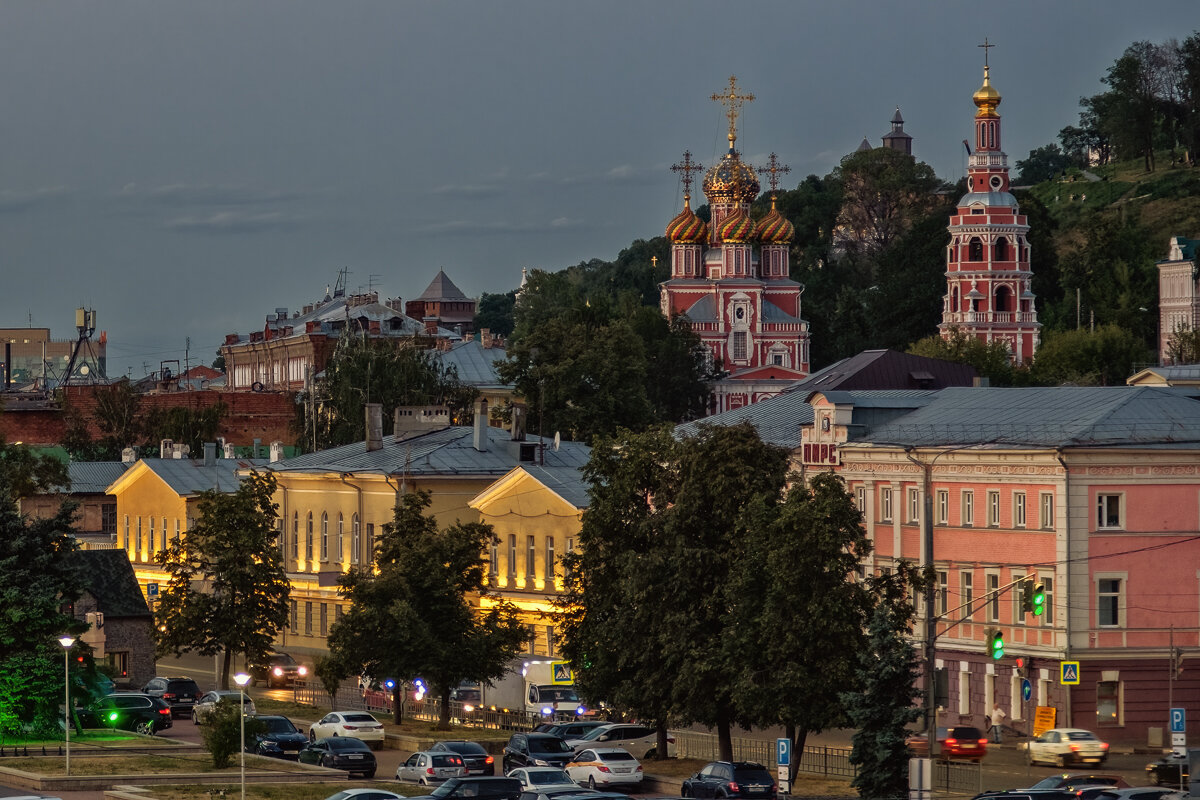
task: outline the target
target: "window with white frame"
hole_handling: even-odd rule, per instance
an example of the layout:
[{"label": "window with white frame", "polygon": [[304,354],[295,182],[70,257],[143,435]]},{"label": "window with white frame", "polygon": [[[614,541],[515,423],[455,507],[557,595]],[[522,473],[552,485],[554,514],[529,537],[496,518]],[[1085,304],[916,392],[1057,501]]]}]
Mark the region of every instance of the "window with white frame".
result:
[{"label": "window with white frame", "polygon": [[892,487],[881,487],[880,502],[880,520],[886,522],[892,520]]},{"label": "window with white frame", "polygon": [[1123,576],[1099,574],[1096,578],[1097,620],[1097,627],[1120,627],[1123,623]]},{"label": "window with white frame", "polygon": [[1054,497],[1052,493],[1040,493],[1040,527],[1044,529],[1052,529],[1054,526]]},{"label": "window with white frame", "polygon": [[860,513],[865,513],[866,505],[866,491],[865,487],[860,486],[855,488],[855,506]]},{"label": "window with white frame", "polygon": [[[1024,595],[1023,586],[1019,584],[1010,591],[1012,606],[1012,620],[1014,625],[1024,625],[1026,620],[1024,608]],[[1017,568],[1013,567],[1009,577],[1014,579],[1018,575]],[[1018,574],[1025,574],[1024,569]]]},{"label": "window with white frame", "polygon": [[536,576],[536,538],[530,534],[527,538],[527,548],[525,574],[526,587],[532,587]]},{"label": "window with white frame", "polygon": [[1041,618],[1043,626],[1052,626],[1054,622],[1054,601],[1053,597],[1054,589],[1054,581],[1053,577],[1041,576],[1039,580],[1043,583],[1045,597],[1043,614]]},{"label": "window with white frame", "polygon": [[160,539],[161,549],[165,551],[167,549],[168,531],[168,519],[164,516],[162,519],[162,525],[160,531]]},{"label": "window with white frame", "polygon": [[949,490],[941,489],[936,491],[937,523],[943,525],[947,525],[949,520]]},{"label": "window with white frame", "polygon": [[489,583],[493,583],[499,578],[499,538],[493,536],[490,544],[489,565]]},{"label": "window with white frame", "polygon": [[311,562],[313,555],[314,524],[312,511],[307,513],[306,529],[305,552],[305,559]]},{"label": "window with white frame", "polygon": [[148,548],[151,554],[153,554],[155,549],[155,522],[154,517],[148,517]]},{"label": "window with white frame", "polygon": [[339,512],[337,520],[336,560],[342,560],[345,556],[344,540],[345,538],[344,519],[343,513]]},{"label": "window with white frame", "polygon": [[958,704],[960,715],[966,715],[970,714],[970,694],[969,690],[970,684],[970,673],[966,671],[959,671],[959,678]]},{"label": "window with white frame", "polygon": [[973,491],[968,490],[962,492],[961,505],[961,526],[972,526],[974,523],[973,500]]},{"label": "window with white frame", "polygon": [[507,574],[509,579],[515,579],[517,572],[516,560],[517,558],[517,543],[515,534],[510,534],[508,540]]},{"label": "window with white frame", "polygon": [[329,551],[329,533],[328,516],[327,512],[323,512],[321,519],[320,560],[327,560]]},{"label": "window with white frame", "polygon": [[986,600],[987,616],[988,622],[998,622],[1000,617],[999,573],[989,573],[986,577],[987,601]]},{"label": "window with white frame", "polygon": [[907,489],[908,511],[908,517],[907,521],[914,524],[919,522],[920,518],[920,514],[919,491],[914,487]]},{"label": "window with white frame", "polygon": [[1013,497],[1013,527],[1018,528],[1022,528],[1026,527],[1026,496],[1025,492],[1014,492]]},{"label": "window with white frame", "polygon": [[940,617],[946,615],[948,611],[948,571],[938,571],[937,576],[938,580],[937,595],[937,613]]},{"label": "window with white frame", "polygon": [[1097,529],[1119,529],[1123,528],[1122,509],[1123,495],[1118,493],[1110,494],[1097,494]]},{"label": "window with white frame", "polygon": [[964,619],[971,619],[973,612],[973,572],[969,571],[962,571],[960,574],[960,605],[962,606],[960,612],[960,617]]},{"label": "window with white frame", "polygon": [[987,498],[988,508],[987,510],[989,526],[996,527],[1000,525],[1000,495],[999,491],[987,491]]},{"label": "window with white frame", "polygon": [[555,541],[553,536],[547,536],[545,542],[545,563],[544,568],[545,586],[549,589],[553,589],[554,578],[556,571]]},{"label": "window with white frame", "polygon": [[350,560],[352,564],[358,564],[360,560],[361,544],[361,529],[360,520],[357,514],[354,514],[352,518],[351,553]]}]

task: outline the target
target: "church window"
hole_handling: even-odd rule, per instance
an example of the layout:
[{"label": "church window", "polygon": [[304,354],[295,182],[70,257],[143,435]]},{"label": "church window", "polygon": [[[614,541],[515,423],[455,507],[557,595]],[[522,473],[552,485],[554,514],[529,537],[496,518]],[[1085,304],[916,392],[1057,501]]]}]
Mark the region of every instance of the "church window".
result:
[{"label": "church window", "polygon": [[[736,361],[745,361],[747,357],[747,334],[743,331],[737,331],[732,334],[732,358]],[[744,309],[738,308],[738,315],[744,314]]]},{"label": "church window", "polygon": [[771,354],[771,363],[776,366],[784,366],[784,354],[776,352]]},{"label": "church window", "polygon": [[994,260],[999,261],[1008,261],[1008,243],[1006,237],[1000,237],[995,241],[994,252]]},{"label": "church window", "polygon": [[974,237],[970,240],[969,247],[969,261],[974,262],[978,262],[983,260],[983,245],[981,239],[978,237]]}]

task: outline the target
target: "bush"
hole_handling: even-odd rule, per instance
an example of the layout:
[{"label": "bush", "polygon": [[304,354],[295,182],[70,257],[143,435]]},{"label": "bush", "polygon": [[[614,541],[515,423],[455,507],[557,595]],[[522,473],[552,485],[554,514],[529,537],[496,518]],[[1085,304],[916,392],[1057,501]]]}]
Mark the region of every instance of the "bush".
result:
[{"label": "bush", "polygon": [[[233,755],[238,753],[241,737],[241,720],[239,703],[222,700],[208,717],[202,729],[203,742],[212,756],[214,768],[221,769],[230,766]],[[245,738],[247,743],[253,742],[255,736],[266,731],[266,725],[254,717],[245,717]]]}]

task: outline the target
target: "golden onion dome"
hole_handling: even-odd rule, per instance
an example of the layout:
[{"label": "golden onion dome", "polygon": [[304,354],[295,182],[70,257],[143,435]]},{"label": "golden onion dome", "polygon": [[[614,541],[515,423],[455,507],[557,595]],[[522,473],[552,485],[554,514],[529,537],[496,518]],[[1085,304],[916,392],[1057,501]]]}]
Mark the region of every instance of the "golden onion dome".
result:
[{"label": "golden onion dome", "polygon": [[722,221],[718,229],[718,234],[721,241],[729,243],[745,243],[754,238],[756,231],[756,225],[745,210],[740,208]]},{"label": "golden onion dome", "polygon": [[770,212],[760,220],[757,226],[757,234],[763,244],[788,244],[794,239],[795,233],[794,225],[777,210],[775,198],[773,196]]},{"label": "golden onion dome", "polygon": [[725,156],[715,165],[707,171],[703,180],[703,190],[711,205],[730,203],[751,203],[758,195],[760,186],[755,170],[741,161],[736,151],[731,147]]},{"label": "golden onion dome", "polygon": [[684,195],[684,209],[666,226],[665,235],[672,244],[696,244],[703,243],[708,234],[708,227],[706,223],[697,217],[690,208],[690,195]]},{"label": "golden onion dome", "polygon": [[978,107],[977,117],[996,116],[996,110],[1002,99],[1000,93],[990,84],[989,67],[985,65],[983,84],[973,95],[973,102]]}]

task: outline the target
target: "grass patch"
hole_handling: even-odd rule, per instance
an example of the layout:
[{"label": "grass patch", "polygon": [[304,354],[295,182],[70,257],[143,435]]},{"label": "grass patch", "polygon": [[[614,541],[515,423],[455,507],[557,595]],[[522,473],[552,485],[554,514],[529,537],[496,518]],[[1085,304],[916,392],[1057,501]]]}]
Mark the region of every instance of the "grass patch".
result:
[{"label": "grass patch", "polygon": [[[199,754],[153,755],[144,754],[90,758],[85,755],[73,756],[71,762],[73,775],[116,775],[190,773],[238,773],[240,765],[236,758],[233,765],[223,770],[218,770],[213,767],[211,756]],[[65,760],[58,757],[18,757],[5,759],[2,766],[49,776],[65,775]],[[261,757],[247,754],[246,759],[247,770],[291,771],[304,771],[304,767],[289,761]]]},{"label": "grass patch", "polygon": [[[85,729],[82,734],[72,733],[71,742],[73,747],[77,745],[83,746],[92,745],[110,746],[124,744],[144,745],[150,742],[154,737],[147,737],[131,732],[103,728],[101,729]],[[63,738],[35,738],[5,737],[0,740],[0,747],[58,748],[66,745]]]}]

